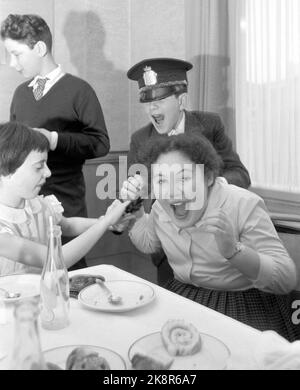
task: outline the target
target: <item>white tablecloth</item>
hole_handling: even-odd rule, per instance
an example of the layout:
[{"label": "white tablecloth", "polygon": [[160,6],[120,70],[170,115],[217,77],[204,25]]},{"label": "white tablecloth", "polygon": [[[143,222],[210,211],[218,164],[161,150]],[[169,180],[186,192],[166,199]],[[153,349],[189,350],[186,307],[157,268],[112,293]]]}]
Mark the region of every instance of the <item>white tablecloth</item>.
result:
[{"label": "white tablecloth", "polygon": [[[231,352],[231,356],[228,365],[228,369],[250,369],[257,368],[253,353],[259,342],[261,333],[254,329],[208,308],[180,296],[111,265],[100,265],[71,272],[70,276],[80,273],[101,274],[108,280],[133,280],[142,281],[152,286],[156,294],[156,299],[148,305],[132,311],[123,313],[112,313],[90,310],[81,305],[78,300],[71,298],[70,325],[62,330],[54,331],[49,331],[40,327],[40,332],[42,348],[44,350],[68,344],[78,344],[97,345],[108,348],[117,352],[125,359],[128,369],[130,365],[128,357],[128,350],[132,343],[144,335],[160,330],[165,322],[170,319],[182,319],[193,324],[201,332],[217,337],[227,345]],[[0,325],[0,351],[4,353],[9,351],[12,345],[14,328],[12,313],[9,313],[8,320],[5,325]],[[0,369],[6,369],[8,359],[3,358],[0,362]]]}]

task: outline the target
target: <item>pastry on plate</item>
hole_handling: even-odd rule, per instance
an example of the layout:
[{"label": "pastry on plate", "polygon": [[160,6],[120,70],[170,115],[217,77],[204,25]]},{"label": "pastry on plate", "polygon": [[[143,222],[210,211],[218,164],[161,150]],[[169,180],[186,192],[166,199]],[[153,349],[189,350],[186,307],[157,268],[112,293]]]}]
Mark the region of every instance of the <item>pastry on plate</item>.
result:
[{"label": "pastry on plate", "polygon": [[181,356],[192,355],[198,352],[201,348],[201,340],[200,335],[197,329],[191,324],[187,323],[183,320],[169,320],[163,325],[161,332],[161,336],[163,344],[166,349],[171,356]]},{"label": "pastry on plate", "polygon": [[147,355],[142,353],[137,352],[139,353],[135,353],[131,361],[132,367],[133,369],[138,370],[165,370],[169,369],[172,364],[173,361],[174,360],[168,357],[159,356],[156,354],[151,354]]},{"label": "pastry on plate", "polygon": [[62,368],[58,365],[54,363],[48,362],[46,362],[47,369],[50,370],[62,370]]},{"label": "pastry on plate", "polygon": [[66,362],[66,369],[69,370],[110,370],[110,367],[108,363],[105,358],[101,357],[98,353],[91,348],[83,347],[78,347],[73,350],[69,355]]}]

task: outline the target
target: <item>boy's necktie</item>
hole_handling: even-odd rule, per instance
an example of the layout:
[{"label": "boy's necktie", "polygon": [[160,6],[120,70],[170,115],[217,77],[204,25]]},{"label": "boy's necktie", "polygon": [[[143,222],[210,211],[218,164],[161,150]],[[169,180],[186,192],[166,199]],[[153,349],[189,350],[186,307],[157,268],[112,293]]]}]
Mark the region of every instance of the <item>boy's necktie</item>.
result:
[{"label": "boy's necktie", "polygon": [[168,136],[178,135],[176,134],[178,134],[176,129],[172,129],[168,134]]},{"label": "boy's necktie", "polygon": [[37,84],[37,86],[34,90],[33,88],[33,93],[36,100],[40,100],[42,98],[44,89],[45,87],[46,81],[47,83],[48,78],[38,78],[36,82]]}]

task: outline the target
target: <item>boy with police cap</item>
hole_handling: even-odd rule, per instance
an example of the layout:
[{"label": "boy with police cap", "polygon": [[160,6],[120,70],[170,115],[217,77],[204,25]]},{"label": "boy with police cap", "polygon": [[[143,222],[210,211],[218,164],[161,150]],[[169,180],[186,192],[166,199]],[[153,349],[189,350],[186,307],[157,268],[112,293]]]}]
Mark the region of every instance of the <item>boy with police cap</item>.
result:
[{"label": "boy with police cap", "polygon": [[[226,134],[223,124],[218,114],[198,111],[189,111],[185,110],[187,103],[187,73],[193,66],[190,62],[172,58],[153,58],[144,60],[131,67],[127,73],[128,78],[138,82],[140,100],[150,121],[147,125],[132,134],[128,159],[128,167],[137,162],[137,154],[139,149],[151,139],[184,133],[195,133],[206,137],[212,144],[222,159],[223,163],[223,168],[220,174],[231,184],[246,188],[250,187],[250,178],[248,172],[242,163],[237,153],[233,150],[232,143]],[[163,252],[152,256],[153,263],[158,267],[158,284],[163,285],[172,274]]]}]

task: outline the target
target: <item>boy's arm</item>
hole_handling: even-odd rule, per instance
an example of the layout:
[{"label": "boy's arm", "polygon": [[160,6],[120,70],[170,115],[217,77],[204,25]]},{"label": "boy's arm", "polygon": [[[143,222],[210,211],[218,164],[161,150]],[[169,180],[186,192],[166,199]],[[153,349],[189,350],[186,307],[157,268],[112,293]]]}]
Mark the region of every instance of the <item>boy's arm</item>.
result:
[{"label": "boy's arm", "polygon": [[212,113],[207,113],[193,112],[195,122],[191,128],[191,131],[196,134],[200,133],[196,123],[201,124],[204,128],[203,135],[210,141],[221,158],[223,162],[223,166],[221,170],[221,176],[225,177],[229,184],[233,184],[247,189],[251,184],[249,173],[241,161],[239,156],[233,148],[231,139],[227,136],[224,125],[219,115]]},{"label": "boy's arm", "polygon": [[[74,129],[74,123],[70,122],[69,128],[65,127],[63,132],[57,132],[44,128],[33,128],[46,136],[50,144],[50,149],[58,152],[74,160],[82,161],[93,158],[105,156],[109,152],[110,146],[110,142],[101,106],[99,101],[93,89],[85,83],[84,88],[81,93],[75,96],[74,109],[76,113],[78,122],[80,129]],[[11,112],[11,118],[13,118],[12,111]]]},{"label": "boy's arm", "polygon": [[82,125],[81,132],[73,131],[72,127],[69,129],[66,128],[64,132],[59,132],[58,135],[56,150],[61,153],[64,153],[66,157],[81,160],[89,159],[104,156],[109,152],[110,146],[110,142],[105,123],[104,117],[100,103],[93,89],[89,86],[85,85],[84,90],[76,98],[75,107],[78,120]]},{"label": "boy's arm", "polygon": [[214,135],[213,145],[221,157],[223,161],[224,165],[222,172],[222,176],[226,178],[229,184],[233,184],[243,188],[248,188],[251,184],[249,173],[241,161],[239,156],[233,149],[232,143],[230,139],[225,132],[224,125],[219,117],[215,126]]}]

